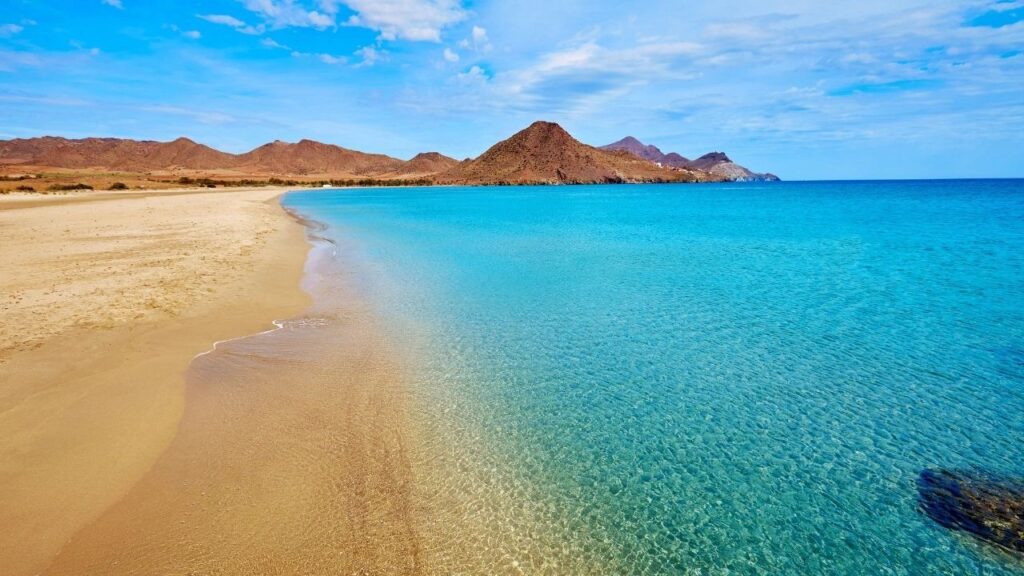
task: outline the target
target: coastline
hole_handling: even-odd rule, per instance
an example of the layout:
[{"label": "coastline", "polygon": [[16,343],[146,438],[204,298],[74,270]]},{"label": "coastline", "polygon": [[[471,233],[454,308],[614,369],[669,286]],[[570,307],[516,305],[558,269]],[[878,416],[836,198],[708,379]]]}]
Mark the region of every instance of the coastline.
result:
[{"label": "coastline", "polygon": [[309,573],[423,573],[431,555],[423,531],[423,504],[415,499],[412,453],[418,441],[410,428],[407,365],[381,328],[374,310],[356,287],[360,280],[336,259],[337,245],[317,233],[323,226],[296,214],[311,245],[301,286],[313,297],[310,306],[278,323],[278,328],[226,341],[196,358],[185,373],[185,407],[175,435],[148,471],[119,500],[77,532],[45,568],[44,574],[121,573],[281,573],[301,569]]},{"label": "coastline", "polygon": [[309,247],[303,226],[278,204],[284,189],[261,188],[238,190],[186,190],[0,199],[0,261],[4,262],[0,311],[0,557],[4,557],[4,572],[13,576],[40,573],[71,537],[123,497],[143,477],[175,437],[185,404],[185,371],[193,359],[211,349],[211,344],[266,330],[273,320],[302,312],[310,299],[299,287]]}]

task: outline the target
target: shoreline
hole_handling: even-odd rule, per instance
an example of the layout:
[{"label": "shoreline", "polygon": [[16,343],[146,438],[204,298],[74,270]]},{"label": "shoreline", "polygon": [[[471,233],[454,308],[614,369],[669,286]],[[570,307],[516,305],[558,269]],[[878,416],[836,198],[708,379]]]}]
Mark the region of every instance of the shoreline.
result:
[{"label": "shoreline", "polygon": [[416,500],[411,454],[418,442],[410,430],[406,365],[381,328],[374,310],[355,287],[358,282],[348,268],[335,259],[337,247],[331,239],[319,235],[320,224],[292,212],[295,221],[302,223],[310,246],[302,284],[312,303],[274,329],[233,339],[194,359],[186,373],[186,405],[175,436],[153,465],[124,496],[81,529],[45,567],[44,574],[195,572],[237,574],[290,572],[301,566],[309,573],[422,573],[429,562],[422,522],[423,504]]},{"label": "shoreline", "polygon": [[26,200],[0,199],[0,258],[5,268],[0,287],[7,297],[0,304],[0,554],[10,575],[38,574],[76,533],[121,499],[146,473],[175,437],[185,407],[185,372],[192,361],[228,341],[264,330],[273,320],[299,314],[311,301],[300,285],[309,248],[304,226],[279,205],[285,189],[233,189],[61,196]]}]

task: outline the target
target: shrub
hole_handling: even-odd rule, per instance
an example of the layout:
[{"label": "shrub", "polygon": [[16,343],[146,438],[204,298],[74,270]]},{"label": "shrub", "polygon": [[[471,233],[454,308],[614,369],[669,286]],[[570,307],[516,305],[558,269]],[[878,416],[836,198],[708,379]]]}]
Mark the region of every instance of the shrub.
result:
[{"label": "shrub", "polygon": [[120,182],[116,182],[111,185],[109,189],[112,190],[127,190],[129,187],[124,183]]},{"label": "shrub", "polygon": [[20,185],[13,189],[17,191],[28,192],[35,192],[35,191],[34,187],[26,185]]},{"label": "shrub", "polygon": [[48,190],[53,191],[62,191],[85,190],[93,190],[93,187],[89,185],[81,183],[76,183],[74,184],[53,184],[48,187]]}]

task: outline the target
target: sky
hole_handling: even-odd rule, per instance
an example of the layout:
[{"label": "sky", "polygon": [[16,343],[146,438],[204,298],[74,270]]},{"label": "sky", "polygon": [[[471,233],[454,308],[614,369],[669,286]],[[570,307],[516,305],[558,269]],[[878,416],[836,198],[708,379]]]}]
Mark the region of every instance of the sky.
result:
[{"label": "sky", "polygon": [[1024,177],[1024,0],[701,1],[525,0],[0,0],[0,139],[46,135],[72,137],[105,136],[168,141],[182,135],[229,152],[243,152],[269,141],[311,139],[407,159],[422,151],[438,151],[457,158],[473,157],[536,120],[556,121],[585,143],[603,145],[629,135],[691,158],[719,149],[755,171],[771,171],[787,179]]}]

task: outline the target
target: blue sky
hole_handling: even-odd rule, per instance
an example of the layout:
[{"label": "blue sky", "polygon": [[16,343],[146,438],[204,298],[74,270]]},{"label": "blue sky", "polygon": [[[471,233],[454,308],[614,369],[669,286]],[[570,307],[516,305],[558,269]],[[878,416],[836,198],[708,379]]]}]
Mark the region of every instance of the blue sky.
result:
[{"label": "blue sky", "polygon": [[536,119],[556,120],[584,142],[600,145],[629,135],[690,157],[720,149],[751,169],[773,171],[788,179],[1024,176],[1024,0],[983,1],[863,0],[859,2],[759,1],[714,2],[582,0],[225,0],[5,0],[0,16],[0,138],[58,135],[71,137],[108,136],[169,140],[181,135],[236,153],[271,140],[313,139],[406,158],[431,149],[459,158],[473,156]]}]

